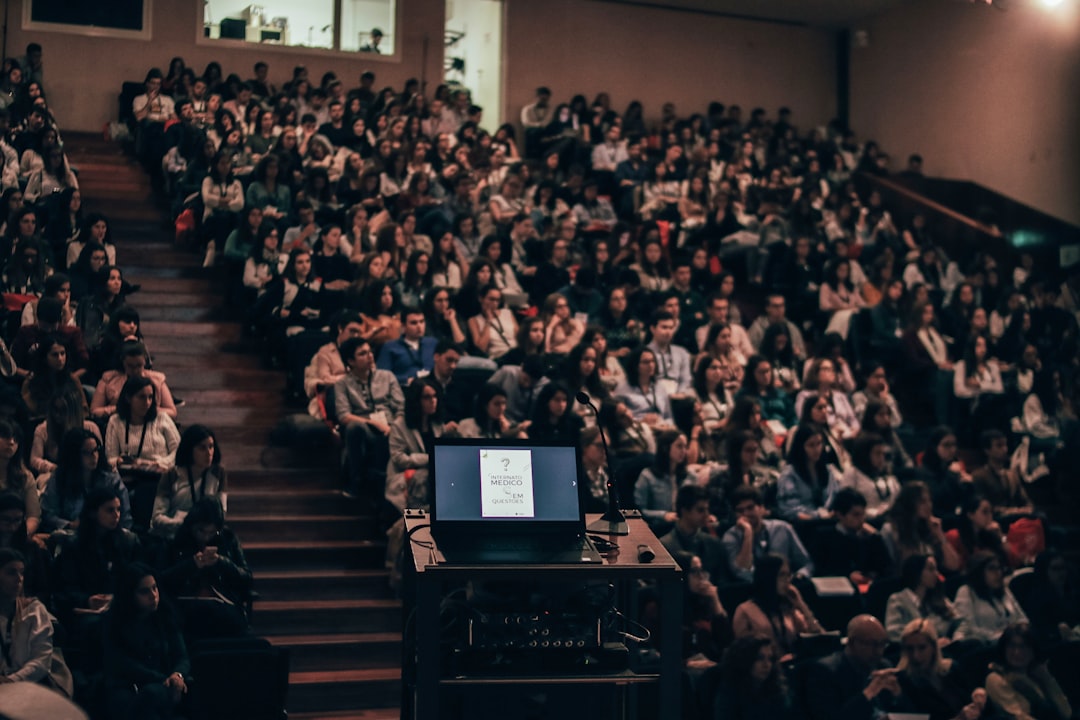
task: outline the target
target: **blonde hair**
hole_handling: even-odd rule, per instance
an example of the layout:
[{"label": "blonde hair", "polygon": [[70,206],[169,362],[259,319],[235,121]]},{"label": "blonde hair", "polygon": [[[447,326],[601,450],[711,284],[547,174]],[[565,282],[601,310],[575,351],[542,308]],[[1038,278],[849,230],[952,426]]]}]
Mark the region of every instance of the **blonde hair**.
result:
[{"label": "blonde hair", "polygon": [[901,644],[906,643],[918,635],[925,636],[931,643],[934,649],[934,659],[928,672],[924,673],[910,666],[908,655],[902,651],[900,660],[896,669],[909,674],[922,674],[943,676],[948,673],[951,668],[952,661],[943,657],[938,640],[938,634],[931,620],[924,618],[913,620],[906,625],[901,634]]}]

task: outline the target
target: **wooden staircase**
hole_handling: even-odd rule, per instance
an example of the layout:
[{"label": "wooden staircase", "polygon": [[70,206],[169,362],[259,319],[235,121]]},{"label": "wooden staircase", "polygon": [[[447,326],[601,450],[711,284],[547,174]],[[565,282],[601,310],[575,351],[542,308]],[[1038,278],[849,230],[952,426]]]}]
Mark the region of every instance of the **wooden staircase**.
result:
[{"label": "wooden staircase", "polygon": [[401,606],[388,592],[384,538],[377,538],[374,518],[362,515],[338,493],[336,452],[329,448],[303,453],[267,446],[268,432],[289,411],[283,399],[284,378],[280,372],[263,369],[257,348],[242,337],[241,324],[222,307],[221,294],[195,254],[174,248],[172,232],[141,168],[112,143],[92,135],[67,134],[64,141],[73,165],[78,168],[85,211],[99,211],[108,216],[126,278],[143,288],[129,300],[140,312],[142,329],[157,369],[166,373],[171,390],[186,401],[178,420],[185,425],[204,423],[215,430],[229,476],[228,521],[242,541],[260,598],[255,604],[254,631],[290,652],[289,716],[295,718],[384,720],[398,717],[401,688]]}]

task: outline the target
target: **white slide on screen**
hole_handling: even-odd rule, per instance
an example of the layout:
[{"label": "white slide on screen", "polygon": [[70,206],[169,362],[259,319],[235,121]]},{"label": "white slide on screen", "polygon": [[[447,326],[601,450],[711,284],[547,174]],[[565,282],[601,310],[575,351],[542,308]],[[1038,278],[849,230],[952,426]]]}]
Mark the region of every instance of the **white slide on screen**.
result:
[{"label": "white slide on screen", "polygon": [[533,518],[535,513],[534,508],[532,461],[531,449],[480,449],[480,462],[482,516],[486,518]]}]

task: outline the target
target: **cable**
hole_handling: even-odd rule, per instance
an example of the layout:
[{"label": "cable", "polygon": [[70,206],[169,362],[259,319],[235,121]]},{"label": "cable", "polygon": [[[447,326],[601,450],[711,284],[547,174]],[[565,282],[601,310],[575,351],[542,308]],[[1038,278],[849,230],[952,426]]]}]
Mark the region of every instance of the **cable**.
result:
[{"label": "cable", "polygon": [[651,638],[651,631],[643,625],[626,617],[616,607],[614,610],[615,615],[625,623],[634,625],[644,631],[644,637],[640,637],[623,630],[620,634],[627,639],[640,643],[647,643]]},{"label": "cable", "polygon": [[412,535],[419,530],[426,528],[431,528],[430,524],[420,524],[413,527],[406,532],[405,537],[412,543],[429,550],[434,549],[434,544],[428,541],[424,541],[413,539]]}]

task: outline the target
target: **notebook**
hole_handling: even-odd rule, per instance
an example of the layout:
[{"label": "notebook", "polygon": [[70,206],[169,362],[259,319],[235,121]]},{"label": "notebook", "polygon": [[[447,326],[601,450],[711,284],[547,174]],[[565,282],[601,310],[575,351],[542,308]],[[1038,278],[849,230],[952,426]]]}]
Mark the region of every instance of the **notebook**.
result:
[{"label": "notebook", "polygon": [[520,440],[464,439],[440,438],[434,441],[429,457],[429,474],[432,485],[431,531],[440,554],[451,564],[574,564],[603,562],[601,557],[586,536],[578,469],[580,465],[577,444]]}]

